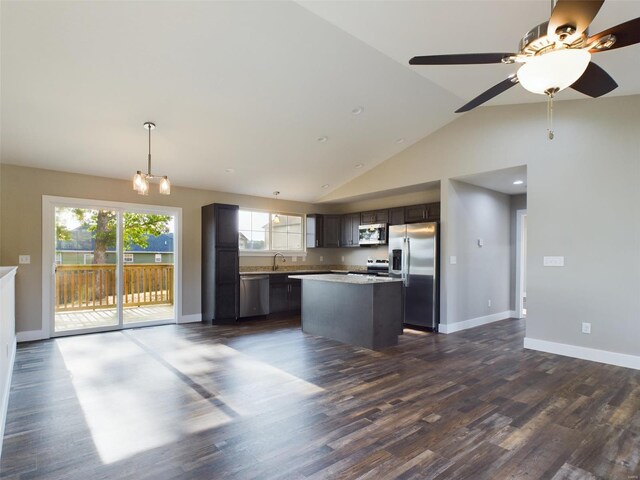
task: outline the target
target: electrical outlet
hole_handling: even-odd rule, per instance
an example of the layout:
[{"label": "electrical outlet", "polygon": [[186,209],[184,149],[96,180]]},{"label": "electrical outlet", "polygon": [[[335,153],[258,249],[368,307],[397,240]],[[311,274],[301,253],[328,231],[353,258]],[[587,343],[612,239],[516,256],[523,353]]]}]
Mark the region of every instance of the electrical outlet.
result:
[{"label": "electrical outlet", "polygon": [[341,262],[344,263],[345,261],[345,257],[343,256],[341,256]]},{"label": "electrical outlet", "polygon": [[582,322],[582,333],[587,334],[591,334],[591,323],[586,322]]},{"label": "electrical outlet", "polygon": [[19,255],[19,264],[30,264],[30,255]]},{"label": "electrical outlet", "polygon": [[488,307],[491,307],[491,300],[489,299],[487,303],[488,303]]},{"label": "electrical outlet", "polygon": [[543,259],[543,266],[548,267],[564,267],[564,256],[544,256]]},{"label": "electrical outlet", "polygon": [[297,256],[292,256],[291,259],[292,262],[297,262]]},{"label": "electrical outlet", "polygon": [[483,239],[479,238],[477,241],[478,248],[479,247],[483,247],[484,243],[483,244]]},{"label": "electrical outlet", "polygon": [[450,256],[450,264],[453,265],[457,264],[457,257],[455,256]]},{"label": "electrical outlet", "polygon": [[322,256],[320,256],[319,261],[322,262],[324,261],[324,257]]}]

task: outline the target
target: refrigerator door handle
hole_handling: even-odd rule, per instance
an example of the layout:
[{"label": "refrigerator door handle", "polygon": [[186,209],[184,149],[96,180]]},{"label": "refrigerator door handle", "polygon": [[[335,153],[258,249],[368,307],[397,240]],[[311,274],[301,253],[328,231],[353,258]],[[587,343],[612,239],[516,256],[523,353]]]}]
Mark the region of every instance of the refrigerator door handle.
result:
[{"label": "refrigerator door handle", "polygon": [[401,255],[401,278],[404,286],[406,279],[406,237],[401,240],[403,241]]},{"label": "refrigerator door handle", "polygon": [[410,238],[407,238],[406,241],[407,247],[406,262],[405,287],[409,287],[410,283],[410,265],[411,253],[410,242]]}]

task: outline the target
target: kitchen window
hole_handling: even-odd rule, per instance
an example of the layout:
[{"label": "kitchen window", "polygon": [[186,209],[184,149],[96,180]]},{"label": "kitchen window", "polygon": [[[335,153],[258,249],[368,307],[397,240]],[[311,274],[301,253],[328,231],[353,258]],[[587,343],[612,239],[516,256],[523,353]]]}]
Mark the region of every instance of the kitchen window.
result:
[{"label": "kitchen window", "polygon": [[294,214],[246,210],[240,209],[239,214],[239,247],[241,252],[304,252],[304,245],[303,216]]}]

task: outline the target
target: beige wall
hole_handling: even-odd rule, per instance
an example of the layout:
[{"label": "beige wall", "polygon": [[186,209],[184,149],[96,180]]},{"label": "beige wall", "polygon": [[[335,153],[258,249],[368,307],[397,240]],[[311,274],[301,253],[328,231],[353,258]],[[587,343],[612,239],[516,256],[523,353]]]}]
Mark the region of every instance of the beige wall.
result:
[{"label": "beige wall", "polygon": [[[31,254],[31,264],[20,266],[16,279],[16,331],[41,330],[42,305],[41,301],[42,259],[42,196],[47,195],[146,204],[163,205],[182,208],[183,216],[182,273],[183,288],[182,315],[200,314],[200,271],[201,259],[200,224],[201,206],[215,202],[236,204],[249,208],[304,213],[326,213],[329,207],[296,202],[177,187],[173,187],[170,197],[152,193],[148,196],[139,196],[132,189],[129,181],[29,168],[3,164],[0,169],[0,201],[1,249],[0,261],[1,265],[16,265],[20,254]],[[306,258],[298,257],[298,264],[318,265],[320,255],[324,256],[324,263],[330,263],[335,260],[330,251],[320,251],[309,251]],[[241,257],[241,265],[270,264],[271,259],[263,257]]]}]

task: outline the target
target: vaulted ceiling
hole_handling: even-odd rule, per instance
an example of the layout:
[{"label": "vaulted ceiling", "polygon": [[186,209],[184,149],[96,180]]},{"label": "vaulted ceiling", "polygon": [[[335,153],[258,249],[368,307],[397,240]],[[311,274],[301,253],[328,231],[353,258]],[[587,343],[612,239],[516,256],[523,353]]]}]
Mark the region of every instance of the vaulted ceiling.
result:
[{"label": "vaulted ceiling", "polygon": [[[126,179],[146,167],[147,139],[142,122],[153,121],[158,125],[152,136],[153,172],[169,176],[175,185],[265,196],[281,190],[280,198],[314,201],[457,118],[454,110],[515,70],[508,65],[429,67],[409,67],[406,61],[414,55],[515,50],[520,37],[531,27],[549,18],[549,1],[510,1],[446,1],[232,2],[2,2],[1,9],[1,161],[7,163]],[[600,54],[593,59],[616,79],[621,86],[610,95],[640,94],[640,45]],[[593,33],[640,15],[640,1],[607,1],[592,26]],[[490,103],[521,103],[545,99],[515,87]],[[580,94],[564,90],[559,98],[581,98]]]}]

